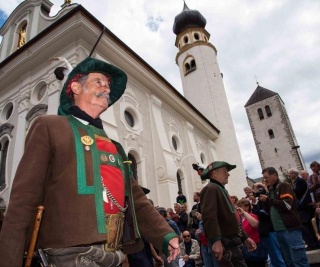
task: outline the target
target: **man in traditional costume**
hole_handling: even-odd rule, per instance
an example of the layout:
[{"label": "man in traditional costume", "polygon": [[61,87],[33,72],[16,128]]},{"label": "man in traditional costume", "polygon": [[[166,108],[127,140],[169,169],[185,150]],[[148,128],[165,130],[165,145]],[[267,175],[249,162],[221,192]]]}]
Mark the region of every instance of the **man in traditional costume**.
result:
[{"label": "man in traditional costume", "polygon": [[99,115],[119,99],[126,88],[127,76],[123,71],[107,63],[89,57],[76,66],[69,74],[61,93],[58,115],[39,116],[33,123],[27,135],[24,154],[18,167],[12,187],[10,200],[0,236],[0,262],[2,267],[21,267],[24,253],[30,241],[37,206],[41,205],[45,207],[36,247],[43,248],[52,265],[58,267],[87,266],[119,266],[124,258],[123,253],[132,253],[142,249],[141,234],[158,249],[169,256],[169,262],[179,254],[179,242],[177,236],[151,204],[135,180],[130,177],[129,162],[121,145],[107,137]]}]

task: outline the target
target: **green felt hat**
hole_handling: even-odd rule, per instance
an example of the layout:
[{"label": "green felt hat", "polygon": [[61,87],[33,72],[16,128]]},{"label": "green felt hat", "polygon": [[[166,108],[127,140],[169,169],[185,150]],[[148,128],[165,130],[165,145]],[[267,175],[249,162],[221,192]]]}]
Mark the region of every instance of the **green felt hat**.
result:
[{"label": "green felt hat", "polygon": [[58,114],[65,116],[69,114],[69,109],[72,105],[71,97],[66,94],[66,90],[69,84],[76,75],[82,74],[97,73],[101,73],[109,76],[110,80],[110,100],[109,107],[113,104],[121,97],[125,90],[127,81],[127,75],[123,71],[118,68],[103,61],[88,57],[77,65],[70,73],[64,85],[60,95],[60,105],[58,109]]},{"label": "green felt hat", "polygon": [[229,163],[222,161],[217,161],[210,163],[205,170],[204,169],[201,175],[201,180],[211,179],[210,178],[210,174],[212,170],[218,169],[224,167],[226,167],[228,171],[228,172],[236,168],[236,165],[230,165]]}]

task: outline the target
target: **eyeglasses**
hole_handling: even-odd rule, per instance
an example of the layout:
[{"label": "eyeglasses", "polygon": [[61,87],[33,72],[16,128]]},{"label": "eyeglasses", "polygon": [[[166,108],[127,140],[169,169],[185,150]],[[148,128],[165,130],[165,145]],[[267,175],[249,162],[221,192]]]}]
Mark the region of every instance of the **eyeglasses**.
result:
[{"label": "eyeglasses", "polygon": [[183,238],[189,238],[191,236],[189,235],[184,235]]}]

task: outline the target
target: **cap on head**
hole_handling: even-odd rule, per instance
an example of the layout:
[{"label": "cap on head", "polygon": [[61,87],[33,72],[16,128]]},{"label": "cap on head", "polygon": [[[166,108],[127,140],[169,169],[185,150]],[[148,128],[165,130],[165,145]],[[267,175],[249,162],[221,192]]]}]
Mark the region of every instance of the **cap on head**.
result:
[{"label": "cap on head", "polygon": [[203,180],[210,179],[210,175],[211,171],[217,169],[221,168],[226,167],[228,171],[232,171],[231,170],[236,168],[236,165],[232,165],[226,162],[222,161],[216,161],[211,163],[207,166],[207,168],[202,172],[201,176],[201,180]]},{"label": "cap on head", "polygon": [[75,76],[80,74],[99,73],[106,75],[110,78],[110,100],[109,107],[113,104],[121,97],[125,90],[127,81],[127,75],[123,71],[116,67],[103,61],[88,57],[77,65],[70,73],[64,85],[60,95],[60,105],[58,110],[58,114],[65,116],[69,114],[69,109],[72,105],[72,101],[71,97],[66,95],[66,90],[69,84]]}]

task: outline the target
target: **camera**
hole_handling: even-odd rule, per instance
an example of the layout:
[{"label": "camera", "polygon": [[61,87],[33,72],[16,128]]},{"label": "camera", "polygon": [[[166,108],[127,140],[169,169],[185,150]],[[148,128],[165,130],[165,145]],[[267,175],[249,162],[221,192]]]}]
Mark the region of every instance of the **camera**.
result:
[{"label": "camera", "polygon": [[253,193],[254,197],[259,197],[261,195],[266,195],[267,193],[267,191],[262,187],[260,188],[255,192]]}]

